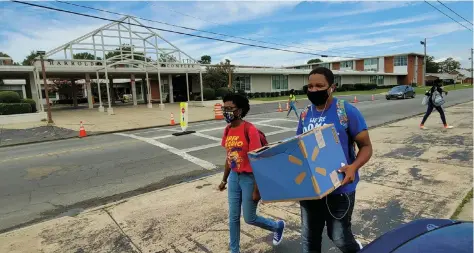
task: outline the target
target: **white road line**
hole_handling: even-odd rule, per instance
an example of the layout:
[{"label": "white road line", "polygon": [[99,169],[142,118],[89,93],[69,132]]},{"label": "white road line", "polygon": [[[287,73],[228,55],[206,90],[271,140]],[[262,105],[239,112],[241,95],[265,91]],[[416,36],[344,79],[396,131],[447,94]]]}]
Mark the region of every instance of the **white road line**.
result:
[{"label": "white road line", "polygon": [[[198,147],[193,147],[181,150],[184,152],[190,152],[202,150],[215,147],[221,146],[221,139],[216,138],[220,141],[217,143],[215,143],[197,146]],[[296,134],[296,131],[297,130],[288,128],[289,129],[284,129],[267,133],[264,134],[268,137],[269,136],[270,136],[287,132],[294,131]]]},{"label": "white road line", "polygon": [[[163,135],[165,136],[159,136],[150,138],[148,139],[152,139],[155,140],[169,138],[174,136],[172,135]],[[143,138],[145,138],[144,136]]]},{"label": "white road line", "polygon": [[209,139],[211,140],[220,141],[223,139],[212,136],[204,134],[197,132],[195,133],[193,133],[193,135]]},{"label": "white road line", "polygon": [[217,168],[216,165],[213,164],[209,162],[188,154],[185,152],[181,150],[177,149],[173,147],[152,139],[138,136],[131,134],[116,133],[116,135],[119,135],[132,138],[146,142],[150,144],[161,148],[165,150],[175,154],[183,158],[184,159],[204,168],[205,169],[211,170]]},{"label": "white road line", "polygon": [[279,126],[266,124],[260,123],[254,123],[255,125],[260,126],[264,126],[276,128],[280,129],[293,130],[295,129],[293,128],[291,128]]},{"label": "white road line", "polygon": [[219,143],[215,143],[203,145],[195,147],[187,148],[188,149],[184,149],[181,151],[189,153],[190,152],[202,150],[221,146],[221,142],[217,142]]}]

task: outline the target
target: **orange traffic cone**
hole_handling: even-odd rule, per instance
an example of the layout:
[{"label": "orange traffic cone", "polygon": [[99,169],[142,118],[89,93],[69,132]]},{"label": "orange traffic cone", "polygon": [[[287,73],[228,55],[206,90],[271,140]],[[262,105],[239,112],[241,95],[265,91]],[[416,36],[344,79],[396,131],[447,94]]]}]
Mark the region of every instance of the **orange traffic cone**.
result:
[{"label": "orange traffic cone", "polygon": [[86,131],[83,125],[82,121],[80,121],[80,126],[79,137],[82,138],[87,136]]},{"label": "orange traffic cone", "polygon": [[353,103],[358,103],[357,97],[355,95]]},{"label": "orange traffic cone", "polygon": [[171,120],[170,125],[175,125],[175,122],[173,113],[171,113]]},{"label": "orange traffic cone", "polygon": [[286,111],[289,111],[289,102],[287,102],[286,105]]},{"label": "orange traffic cone", "polygon": [[372,101],[376,100],[374,99],[374,95],[372,95]]},{"label": "orange traffic cone", "polygon": [[283,112],[280,101],[279,104],[277,112]]}]

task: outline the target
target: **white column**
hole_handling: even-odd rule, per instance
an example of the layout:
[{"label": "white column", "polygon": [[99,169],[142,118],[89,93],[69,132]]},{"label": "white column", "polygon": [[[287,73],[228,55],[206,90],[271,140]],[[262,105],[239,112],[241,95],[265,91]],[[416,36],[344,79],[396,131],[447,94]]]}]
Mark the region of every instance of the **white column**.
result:
[{"label": "white column", "polygon": [[100,81],[98,72],[96,72],[96,76],[97,80],[96,79],[98,89],[99,103],[99,112],[103,112],[105,111],[102,103],[101,92]]},{"label": "white column", "polygon": [[169,74],[168,75],[169,91],[170,103],[174,103],[173,87],[172,80],[172,76],[173,75]]},{"label": "white column", "polygon": [[203,87],[202,74],[202,70],[199,71],[200,81],[200,85],[201,95],[201,99],[202,103],[204,101],[203,96]]},{"label": "white column", "polygon": [[107,92],[108,102],[108,106],[107,111],[109,115],[114,115],[113,109],[111,105],[111,99],[109,85],[109,81],[108,77],[107,68],[105,68],[105,77]]},{"label": "white column", "polygon": [[44,106],[42,94],[41,80],[39,76],[39,72],[37,71],[35,71],[36,78],[35,83],[37,84],[36,87],[38,90],[39,103],[41,110],[41,112],[44,112]]},{"label": "white column", "polygon": [[25,85],[26,84],[22,85],[22,91],[23,99],[26,99],[27,98],[26,93]]},{"label": "white column", "polygon": [[148,72],[146,72],[146,76],[147,88],[147,106],[148,108],[152,108],[151,97],[152,99],[151,92],[151,91],[149,79]]},{"label": "white column", "polygon": [[143,79],[140,86],[141,92],[141,100],[144,100],[145,96],[144,98],[144,86]]},{"label": "white column", "polygon": [[89,109],[93,109],[93,97],[91,87],[91,82],[89,73],[86,73],[86,77],[85,78],[87,95],[88,101]]},{"label": "white column", "polygon": [[138,105],[137,104],[137,97],[136,90],[135,75],[133,74],[131,74],[131,81],[132,97],[134,106]]},{"label": "white column", "polygon": [[188,71],[186,71],[186,84],[187,98],[188,103],[190,100],[189,88],[188,77]]},{"label": "white column", "polygon": [[163,91],[162,87],[160,71],[158,67],[157,72],[158,70],[158,78],[159,90],[160,98],[160,102],[159,106],[160,110],[164,110],[165,106],[163,102],[163,94],[162,90]]}]

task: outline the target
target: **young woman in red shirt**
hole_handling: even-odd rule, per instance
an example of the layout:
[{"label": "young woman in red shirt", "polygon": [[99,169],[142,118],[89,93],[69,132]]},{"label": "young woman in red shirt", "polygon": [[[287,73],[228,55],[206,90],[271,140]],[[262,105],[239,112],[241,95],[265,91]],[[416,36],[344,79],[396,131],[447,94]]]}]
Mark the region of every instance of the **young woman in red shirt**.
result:
[{"label": "young woman in red shirt", "polygon": [[250,123],[243,120],[250,108],[249,101],[245,96],[232,93],[225,96],[223,100],[224,104],[223,109],[224,118],[229,125],[226,127],[222,141],[222,146],[226,149],[227,153],[225,164],[225,170],[223,179],[219,186],[219,190],[222,191],[228,186],[229,219],[230,241],[230,247],[231,253],[236,253],[240,252],[240,216],[242,208],[245,222],[252,225],[274,232],[273,243],[276,247],[282,241],[285,224],[282,220],[276,221],[259,216],[256,213],[257,208],[260,197],[257,185],[255,181],[247,154],[248,152],[262,147],[259,133],[256,127]]}]

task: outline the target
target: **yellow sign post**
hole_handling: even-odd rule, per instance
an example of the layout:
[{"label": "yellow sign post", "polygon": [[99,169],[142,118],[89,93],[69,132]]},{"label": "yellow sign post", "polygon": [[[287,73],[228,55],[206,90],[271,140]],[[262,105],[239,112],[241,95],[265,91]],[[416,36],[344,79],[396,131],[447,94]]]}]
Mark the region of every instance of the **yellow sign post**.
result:
[{"label": "yellow sign post", "polygon": [[187,131],[188,125],[188,103],[186,102],[181,102],[180,105],[180,125],[182,130],[183,131],[178,133],[174,133],[171,135],[178,136],[188,134],[195,133],[195,131]]}]

